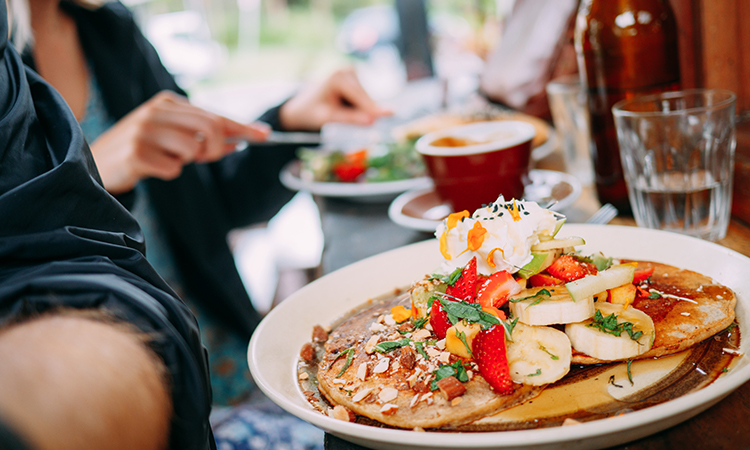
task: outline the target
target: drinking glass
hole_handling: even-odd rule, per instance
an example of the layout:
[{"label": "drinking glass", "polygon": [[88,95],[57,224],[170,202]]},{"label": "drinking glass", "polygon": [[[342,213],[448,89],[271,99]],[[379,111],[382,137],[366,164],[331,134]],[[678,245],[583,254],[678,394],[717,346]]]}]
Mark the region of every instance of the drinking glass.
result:
[{"label": "drinking glass", "polygon": [[585,185],[593,184],[594,176],[590,147],[589,116],[585,93],[582,90],[580,79],[578,75],[566,75],[552,80],[546,86],[546,90],[554,125],[561,142],[562,153],[567,172],[573,174]]},{"label": "drinking glass", "polygon": [[710,240],[718,240],[725,237],[730,218],[735,146],[735,113],[736,95],[730,91],[718,89],[692,89],[638,97],[618,102],[612,109],[614,115],[622,163],[630,201],[636,222],[639,226],[678,232]]}]

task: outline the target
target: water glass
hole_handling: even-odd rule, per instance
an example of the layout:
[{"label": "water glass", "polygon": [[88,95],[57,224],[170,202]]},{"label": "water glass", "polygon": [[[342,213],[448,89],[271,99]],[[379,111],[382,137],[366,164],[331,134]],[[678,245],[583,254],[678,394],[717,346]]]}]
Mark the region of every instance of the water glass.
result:
[{"label": "water glass", "polygon": [[736,95],[730,91],[718,89],[693,89],[638,97],[616,103],[612,109],[614,115],[624,174],[628,188],[629,199],[638,226],[678,232],[710,240],[718,240],[725,237],[730,218],[735,146],[735,113]]},{"label": "water glass", "polygon": [[580,79],[578,75],[566,75],[552,80],[546,86],[547,95],[554,126],[560,139],[563,158],[567,172],[575,176],[585,185],[591,185],[594,180],[594,174],[590,146],[589,117],[585,94],[582,90]]}]

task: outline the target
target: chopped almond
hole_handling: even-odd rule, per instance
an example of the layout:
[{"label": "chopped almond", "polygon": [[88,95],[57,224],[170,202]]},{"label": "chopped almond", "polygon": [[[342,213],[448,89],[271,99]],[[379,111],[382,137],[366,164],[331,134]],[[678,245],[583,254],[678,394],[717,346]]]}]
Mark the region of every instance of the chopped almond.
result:
[{"label": "chopped almond", "polygon": [[310,342],[306,342],[302,347],[301,352],[300,350],[300,355],[303,360],[307,362],[311,362],[315,360],[316,355],[314,346]]},{"label": "chopped almond", "polygon": [[462,395],[466,392],[466,388],[457,378],[453,376],[449,376],[437,381],[437,385],[439,389],[443,394],[447,400],[451,400]]},{"label": "chopped almond", "polygon": [[328,333],[323,327],[319,325],[315,325],[313,328],[312,339],[315,342],[325,342],[328,338]]},{"label": "chopped almond", "polygon": [[351,422],[355,421],[356,417],[354,413],[343,405],[338,405],[333,408],[332,413],[332,417],[346,422]]},{"label": "chopped almond", "polygon": [[398,409],[398,405],[393,404],[389,403],[385,403],[381,408],[379,412],[385,415],[391,415],[396,413]]},{"label": "chopped almond", "polygon": [[400,366],[405,368],[409,370],[413,369],[416,363],[416,352],[409,347],[403,347],[399,358]]}]

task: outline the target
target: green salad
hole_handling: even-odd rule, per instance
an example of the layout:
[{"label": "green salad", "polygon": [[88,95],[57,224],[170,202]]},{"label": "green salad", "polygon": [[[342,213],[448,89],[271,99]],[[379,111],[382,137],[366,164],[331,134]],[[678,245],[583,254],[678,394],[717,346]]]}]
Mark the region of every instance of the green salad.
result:
[{"label": "green salad", "polygon": [[328,182],[380,182],[401,180],[424,176],[426,174],[424,164],[421,157],[414,148],[414,140],[409,142],[381,144],[353,151],[332,150],[324,150],[309,148],[299,148],[298,157],[301,162],[301,177],[309,181]]}]

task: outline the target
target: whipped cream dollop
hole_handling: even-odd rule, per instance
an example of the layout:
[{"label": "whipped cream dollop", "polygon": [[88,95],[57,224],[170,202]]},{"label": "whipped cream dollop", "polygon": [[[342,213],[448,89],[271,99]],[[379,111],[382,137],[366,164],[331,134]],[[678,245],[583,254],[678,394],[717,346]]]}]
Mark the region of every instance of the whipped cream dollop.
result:
[{"label": "whipped cream dollop", "polygon": [[563,221],[565,216],[541,207],[537,203],[519,200],[506,201],[502,195],[493,203],[477,210],[470,216],[467,211],[451,214],[438,225],[435,235],[440,240],[440,250],[445,259],[440,268],[445,273],[450,273],[457,268],[465,266],[473,257],[477,257],[477,272],[487,275],[504,270],[513,274],[532,260],[531,247],[540,241],[539,235],[552,236],[558,226],[558,221]]}]

